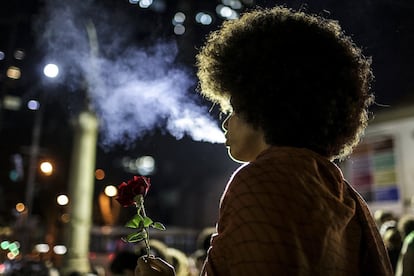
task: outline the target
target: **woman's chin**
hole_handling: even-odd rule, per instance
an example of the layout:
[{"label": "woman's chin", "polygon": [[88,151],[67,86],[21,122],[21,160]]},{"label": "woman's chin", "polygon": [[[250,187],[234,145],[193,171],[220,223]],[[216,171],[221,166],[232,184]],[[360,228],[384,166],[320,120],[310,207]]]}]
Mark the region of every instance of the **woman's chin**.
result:
[{"label": "woman's chin", "polygon": [[228,154],[230,158],[234,161],[238,163],[244,163],[249,162],[242,159],[244,158],[240,158],[237,154],[233,153],[232,152],[230,147],[228,146],[227,145],[228,150]]}]

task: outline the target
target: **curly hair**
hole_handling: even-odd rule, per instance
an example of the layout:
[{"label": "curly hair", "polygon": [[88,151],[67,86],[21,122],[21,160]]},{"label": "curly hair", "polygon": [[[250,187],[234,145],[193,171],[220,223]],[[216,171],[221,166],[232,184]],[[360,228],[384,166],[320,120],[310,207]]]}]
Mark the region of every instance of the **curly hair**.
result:
[{"label": "curly hair", "polygon": [[336,21],[282,7],[275,7],[270,9],[257,9],[244,14],[239,20],[225,21],[219,30],[211,33],[197,56],[197,63],[200,93],[213,102],[219,104],[223,112],[234,111],[255,127],[263,129],[266,142],[271,145],[301,147],[307,148],[329,158],[342,158],[349,154],[359,141],[368,120],[368,109],[374,98],[370,91],[372,79],[371,62],[342,30]]}]

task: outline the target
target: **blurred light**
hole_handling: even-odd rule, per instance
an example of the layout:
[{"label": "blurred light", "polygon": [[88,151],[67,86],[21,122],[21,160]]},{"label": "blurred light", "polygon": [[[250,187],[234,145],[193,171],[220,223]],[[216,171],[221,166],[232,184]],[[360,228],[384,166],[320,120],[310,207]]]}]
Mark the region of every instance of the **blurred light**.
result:
[{"label": "blurred light", "polygon": [[3,98],[3,108],[10,110],[12,110],[16,111],[20,109],[21,105],[21,98],[16,96],[9,95],[5,95]]},{"label": "blurred light", "polygon": [[53,166],[49,161],[45,161],[40,164],[40,169],[43,174],[49,176],[53,173]]},{"label": "blurred light", "polygon": [[63,223],[68,223],[70,220],[70,215],[67,213],[63,213],[65,214],[62,214],[60,218]]},{"label": "blurred light", "polygon": [[27,104],[27,108],[31,110],[38,110],[40,108],[40,104],[39,101],[35,100],[29,100]]},{"label": "blurred light", "polygon": [[151,5],[152,10],[159,12],[164,12],[166,10],[167,6],[164,0],[158,0],[154,2],[153,1],[152,7]]},{"label": "blurred light", "polygon": [[17,182],[19,179],[19,175],[17,171],[15,170],[11,170],[9,173],[9,179],[14,182]]},{"label": "blurred light", "polygon": [[154,0],[140,0],[139,2],[139,6],[142,8],[148,8],[152,5],[153,1]]},{"label": "blurred light", "polygon": [[20,246],[20,244],[16,242],[12,242],[12,244],[11,242],[8,248],[10,251],[14,251],[18,250],[18,249]]},{"label": "blurred light", "polygon": [[185,32],[185,27],[183,26],[184,25],[179,24],[175,25],[174,29],[174,33],[177,35],[183,35]]},{"label": "blurred light", "polygon": [[209,25],[211,24],[213,20],[211,16],[211,15],[208,14],[203,12],[198,12],[200,13],[197,13],[195,18],[197,22],[203,25]]},{"label": "blurred light", "polygon": [[19,68],[15,66],[10,66],[8,69],[6,74],[7,76],[8,77],[12,79],[19,79],[21,76],[21,72]]},{"label": "blurred light", "polygon": [[55,64],[47,64],[44,68],[43,72],[45,76],[50,77],[48,78],[53,78],[57,77],[59,73],[59,69],[57,65]]},{"label": "blurred light", "polygon": [[234,19],[238,18],[238,14],[234,10],[229,7],[223,5],[219,5],[216,7],[216,11],[218,15],[224,18],[229,19]]},{"label": "blurred light", "polygon": [[17,181],[19,181],[23,179],[24,175],[24,171],[23,158],[21,154],[16,153],[11,156],[11,160],[13,168],[13,174],[17,174],[13,176],[14,179],[12,180]]},{"label": "blurred light", "polygon": [[142,156],[136,160],[136,165],[138,173],[139,173],[142,175],[149,175],[153,173],[155,168],[155,161],[153,157],[151,156]]},{"label": "blurred light", "polygon": [[62,245],[55,245],[53,248],[54,253],[58,255],[62,255],[66,253],[67,251],[67,250],[66,246]]},{"label": "blurred light", "polygon": [[3,51],[0,51],[0,60],[3,60],[5,57],[5,55]]},{"label": "blurred light", "polygon": [[6,271],[6,265],[3,263],[1,263],[0,266],[0,274],[4,274]]},{"label": "blurred light", "polygon": [[138,4],[139,0],[129,0],[129,3],[134,4]]},{"label": "blurred light", "polygon": [[5,250],[8,249],[9,245],[10,245],[9,241],[2,241],[0,245],[1,249]]},{"label": "blurred light", "polygon": [[173,25],[181,24],[184,23],[184,22],[186,18],[185,14],[182,12],[178,12],[174,15],[173,20]]},{"label": "blurred light", "polygon": [[20,49],[17,49],[14,53],[14,58],[18,60],[23,60],[25,56],[25,54],[24,50]]},{"label": "blurred light", "polygon": [[39,244],[35,245],[35,250],[40,253],[45,253],[49,252],[50,248],[48,244]]},{"label": "blurred light", "polygon": [[89,258],[93,260],[95,260],[97,258],[97,254],[94,252],[90,252],[89,254]]},{"label": "blurred light", "polygon": [[11,260],[15,259],[16,255],[14,253],[10,252],[7,253],[7,258]]},{"label": "blurred light", "polygon": [[69,202],[69,198],[65,195],[59,195],[56,200],[57,200],[57,203],[62,206],[67,205]]},{"label": "blurred light", "polygon": [[21,213],[22,212],[26,209],[25,205],[23,203],[19,202],[20,203],[17,203],[15,207],[17,211],[17,212]]},{"label": "blurred light", "polygon": [[105,171],[102,169],[96,169],[95,174],[95,178],[98,180],[103,180],[105,177]]},{"label": "blurred light", "polygon": [[112,185],[109,185],[105,187],[104,191],[105,195],[107,195],[109,197],[113,197],[117,195],[117,189],[116,187]]},{"label": "blurred light", "polygon": [[222,3],[225,5],[229,6],[234,9],[241,9],[242,7],[242,3],[238,0],[222,0]]}]

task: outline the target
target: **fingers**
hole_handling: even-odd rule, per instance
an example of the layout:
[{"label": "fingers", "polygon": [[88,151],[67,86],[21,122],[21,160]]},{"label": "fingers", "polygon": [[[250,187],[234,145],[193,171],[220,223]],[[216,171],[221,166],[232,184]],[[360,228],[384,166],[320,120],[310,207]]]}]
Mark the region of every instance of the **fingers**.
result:
[{"label": "fingers", "polygon": [[171,276],[175,275],[174,268],[169,264],[163,260],[159,258],[157,258],[144,256],[140,258],[139,257],[137,264],[136,275],[162,275]]}]

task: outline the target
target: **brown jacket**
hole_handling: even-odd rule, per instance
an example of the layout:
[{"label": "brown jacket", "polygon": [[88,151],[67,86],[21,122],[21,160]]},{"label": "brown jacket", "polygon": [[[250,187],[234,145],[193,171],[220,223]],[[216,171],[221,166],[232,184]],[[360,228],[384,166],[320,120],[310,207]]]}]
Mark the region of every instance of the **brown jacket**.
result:
[{"label": "brown jacket", "polygon": [[244,165],[235,172],[228,184],[221,200],[217,233],[213,238],[202,274],[210,276],[256,275],[392,275],[392,271],[385,248],[369,211],[361,197],[346,183],[339,168],[327,159],[307,149],[283,147],[273,147],[260,154],[256,160]]}]

